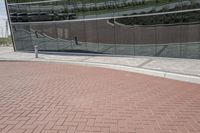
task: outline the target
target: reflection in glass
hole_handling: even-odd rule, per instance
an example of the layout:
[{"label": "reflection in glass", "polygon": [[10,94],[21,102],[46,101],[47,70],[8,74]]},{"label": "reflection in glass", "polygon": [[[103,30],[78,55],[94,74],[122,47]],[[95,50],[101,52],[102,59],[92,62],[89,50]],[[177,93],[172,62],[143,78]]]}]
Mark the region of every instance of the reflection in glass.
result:
[{"label": "reflection in glass", "polygon": [[151,56],[177,57],[190,58],[200,58],[200,31],[199,21],[200,23],[200,0],[135,0],[82,0],[60,0],[56,1],[30,0],[8,0],[10,16],[12,22],[13,32],[17,50],[32,50],[35,44],[40,45],[40,50],[62,51],[109,54],[126,55]]}]

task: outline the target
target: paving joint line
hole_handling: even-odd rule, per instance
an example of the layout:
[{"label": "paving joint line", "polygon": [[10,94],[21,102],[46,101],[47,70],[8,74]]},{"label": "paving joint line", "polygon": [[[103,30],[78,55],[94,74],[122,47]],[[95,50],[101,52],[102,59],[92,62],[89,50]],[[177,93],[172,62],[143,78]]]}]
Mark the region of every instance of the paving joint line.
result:
[{"label": "paving joint line", "polygon": [[92,58],[97,57],[95,56],[88,56],[90,57],[85,57],[85,58],[80,60],[80,61],[84,62],[88,62],[86,61]]},{"label": "paving joint line", "polygon": [[138,67],[142,67],[143,69],[143,66],[153,61],[153,59],[148,59],[148,60],[137,66]]}]

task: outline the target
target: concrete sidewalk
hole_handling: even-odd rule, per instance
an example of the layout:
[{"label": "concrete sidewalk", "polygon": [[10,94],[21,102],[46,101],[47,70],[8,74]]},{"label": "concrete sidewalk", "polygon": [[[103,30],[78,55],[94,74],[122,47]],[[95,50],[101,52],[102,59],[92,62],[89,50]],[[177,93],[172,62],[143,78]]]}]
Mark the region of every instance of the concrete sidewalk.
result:
[{"label": "concrete sidewalk", "polygon": [[82,54],[65,53],[45,52],[40,52],[39,57],[38,59],[34,58],[34,54],[33,53],[25,52],[13,52],[13,51],[12,47],[0,47],[0,60],[4,61],[8,60],[27,61],[34,61],[57,62],[68,63],[73,64],[86,65],[98,67],[102,67],[128,71],[146,74],[156,76],[172,79],[183,81],[185,81],[195,83],[199,83],[200,85],[200,60],[190,59],[171,58],[157,57],[147,57],[125,56],[118,56],[104,55]]}]

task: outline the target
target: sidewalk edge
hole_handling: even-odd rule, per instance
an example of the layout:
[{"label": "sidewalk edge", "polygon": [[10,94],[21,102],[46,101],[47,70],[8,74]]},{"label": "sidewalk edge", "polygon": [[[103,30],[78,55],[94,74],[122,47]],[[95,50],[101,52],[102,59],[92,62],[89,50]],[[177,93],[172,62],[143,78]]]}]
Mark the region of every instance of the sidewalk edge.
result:
[{"label": "sidewalk edge", "polygon": [[23,59],[4,59],[0,58],[0,61],[26,61],[31,62],[29,61],[37,62],[41,62],[58,63],[74,64],[78,65],[87,66],[97,67],[106,68],[112,69],[125,71],[138,73],[143,74],[159,77],[176,80],[187,82],[193,83],[200,84],[200,77],[196,76],[181,74],[180,74],[169,72],[160,71],[156,70],[152,70],[144,68],[133,67],[120,65],[109,64],[99,63],[90,62],[78,61],[63,61],[59,60],[53,61],[55,60],[39,59],[27,59],[29,60]]}]

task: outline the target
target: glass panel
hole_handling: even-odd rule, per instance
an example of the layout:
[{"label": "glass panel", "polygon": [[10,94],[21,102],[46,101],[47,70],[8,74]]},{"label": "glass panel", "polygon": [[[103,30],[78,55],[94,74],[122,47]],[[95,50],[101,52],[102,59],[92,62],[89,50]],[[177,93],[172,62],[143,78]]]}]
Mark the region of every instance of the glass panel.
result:
[{"label": "glass panel", "polygon": [[182,17],[182,13],[169,13],[171,14],[156,15],[157,27],[156,32],[157,30],[157,41],[158,45],[157,48],[157,52],[156,56],[160,56],[175,57],[180,57],[181,55],[181,29]]},{"label": "glass panel", "polygon": [[10,15],[10,18],[11,22],[18,22],[18,15],[17,14],[18,10],[18,6],[8,6],[9,11]]},{"label": "glass panel", "polygon": [[181,36],[182,46],[182,57],[185,58],[199,58],[200,54],[200,31],[200,24],[199,26],[200,18],[200,11],[194,11],[192,12],[182,13],[183,17],[183,24],[181,26]]},{"label": "glass panel", "polygon": [[96,12],[98,21],[97,22],[98,37],[99,47],[99,51],[100,53],[109,54],[115,54],[116,49],[115,42],[115,25],[110,23],[109,20],[111,19],[100,19],[103,17],[114,17],[114,12],[116,8],[116,3],[115,1],[105,0],[99,0],[101,1],[97,1],[96,7],[97,5],[97,10]]},{"label": "glass panel", "polygon": [[99,20],[96,20],[96,9],[97,11],[96,4],[96,0],[84,0],[84,9],[89,9],[84,11],[85,22],[84,20],[85,26],[85,35],[87,44],[87,48],[88,52],[98,53],[99,44],[98,43],[98,38],[97,21]]},{"label": "glass panel", "polygon": [[24,48],[23,44],[21,42],[22,38],[23,39],[21,35],[24,34],[19,30],[21,29],[20,25],[16,25],[12,24],[13,34],[13,35],[15,39],[16,50],[23,50]]},{"label": "glass panel", "polygon": [[[112,19],[109,21],[112,25],[113,22],[115,25],[115,30],[116,46],[116,54],[127,55],[133,55],[134,49],[133,50],[134,46],[133,48],[134,40],[134,26],[132,25],[127,25],[121,21],[121,23],[120,23],[119,19]],[[125,17],[124,19],[123,17],[124,21],[128,21],[134,18],[129,17]]]},{"label": "glass panel", "polygon": [[144,56],[155,56],[156,52],[156,42],[157,44],[156,37],[155,22],[155,17],[153,16],[139,16],[141,17],[136,17],[131,21],[132,20],[127,21],[131,24],[132,22],[135,26],[135,40],[134,53],[135,55]]},{"label": "glass panel", "polygon": [[114,25],[110,24],[108,21],[108,19],[101,19],[103,20],[98,20],[97,23],[98,34],[99,48],[99,52],[102,53],[109,54],[107,53],[111,54],[114,54],[115,50],[115,36]]},{"label": "glass panel", "polygon": [[182,10],[189,9],[195,9],[200,7],[200,0],[182,0]]},{"label": "glass panel", "polygon": [[72,47],[75,52],[86,52],[87,50],[87,48],[85,44],[86,40],[85,33],[85,25],[84,21],[73,21],[75,22],[70,22],[71,33]]},{"label": "glass panel", "polygon": [[82,0],[83,5],[82,9],[80,9],[84,14],[84,18],[87,19],[92,18],[96,18],[96,13],[98,8],[96,6],[96,2],[100,1],[98,0]]},{"label": "glass panel", "polygon": [[43,26],[42,34],[44,37],[44,44],[46,48],[46,50],[56,50],[58,49],[57,44],[57,35],[56,24],[54,23],[49,23],[44,25]]},{"label": "glass panel", "polygon": [[55,23],[37,23],[32,25],[32,31],[34,34],[34,38],[35,42],[39,47],[40,50],[56,50],[58,49],[57,44],[57,34],[56,30]]},{"label": "glass panel", "polygon": [[70,49],[71,49],[72,44],[70,40],[70,29],[69,25],[70,27],[69,23],[65,22],[58,22],[57,24],[56,22],[57,34],[58,37],[57,38],[58,50],[61,51],[66,51]]},{"label": "glass panel", "polygon": [[98,52],[99,49],[97,48],[99,48],[98,39],[97,23],[97,21],[95,20],[88,20],[90,21],[85,21],[85,25],[86,31],[85,30],[86,35],[87,45],[88,52]]},{"label": "glass panel", "polygon": [[33,49],[32,39],[31,34],[30,25],[28,24],[18,24],[14,25],[14,24],[12,25],[14,37],[15,38],[16,48],[18,50],[29,50]]},{"label": "glass panel", "polygon": [[31,27],[32,35],[32,39],[33,45],[38,45],[38,49],[41,50],[46,50],[46,48],[44,42],[45,42],[44,39],[45,41],[45,36],[41,33],[43,33],[42,29],[43,30],[42,28],[44,24],[38,23],[33,24],[32,22]]},{"label": "glass panel", "polygon": [[200,57],[200,43],[199,42],[195,43],[191,43],[187,42],[189,43],[182,44],[182,55],[183,53],[182,58],[188,58],[199,59]]}]

